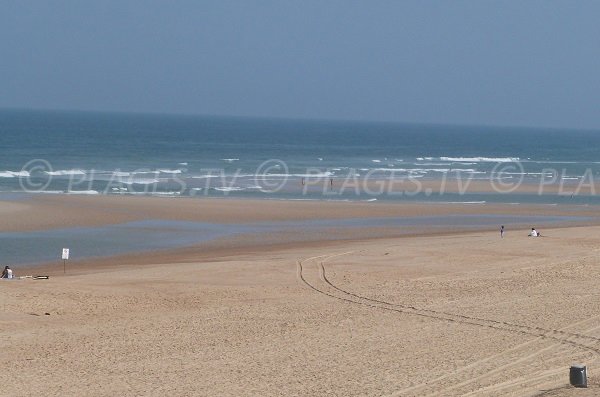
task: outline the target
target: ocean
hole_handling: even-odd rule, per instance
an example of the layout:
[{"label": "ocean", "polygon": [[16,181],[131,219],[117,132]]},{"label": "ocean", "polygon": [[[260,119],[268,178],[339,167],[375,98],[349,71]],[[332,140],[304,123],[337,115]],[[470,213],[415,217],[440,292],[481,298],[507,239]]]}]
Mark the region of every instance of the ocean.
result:
[{"label": "ocean", "polygon": [[[562,204],[600,204],[594,185],[600,174],[600,131],[495,127],[430,125],[344,121],[296,120],[172,115],[40,111],[0,110],[0,194],[28,193],[43,194],[99,194],[218,197],[242,197],[293,200],[329,200],[362,201],[394,200],[472,203],[494,202]],[[419,189],[420,181],[445,179],[501,181],[498,191],[460,194]],[[501,187],[519,183],[545,185],[588,186],[587,193],[521,192]],[[369,188],[367,181],[412,181],[414,188],[409,194]]]},{"label": "ocean", "polygon": [[[74,112],[0,110],[0,199],[19,200],[36,194],[127,195],[146,195],[173,198],[233,197],[284,200],[393,201],[444,202],[468,205],[490,203],[522,203],[599,205],[594,184],[600,181],[600,131],[557,130],[330,121],[319,121],[222,117]],[[17,265],[55,261],[63,247],[70,247],[75,259],[181,247],[246,233],[277,233],[297,229],[319,234],[331,229],[358,227],[386,227],[407,232],[419,227],[458,227],[490,230],[502,223],[513,229],[585,221],[584,217],[464,216],[309,221],[229,225],[152,220],[99,227],[83,227],[37,231],[0,233],[0,242],[3,248],[2,261]],[[455,193],[427,189],[425,182],[445,180],[490,181],[498,188],[487,191]],[[561,194],[559,190],[511,190],[519,184],[566,186],[565,191],[578,192]],[[375,187],[405,183],[400,191]]]}]

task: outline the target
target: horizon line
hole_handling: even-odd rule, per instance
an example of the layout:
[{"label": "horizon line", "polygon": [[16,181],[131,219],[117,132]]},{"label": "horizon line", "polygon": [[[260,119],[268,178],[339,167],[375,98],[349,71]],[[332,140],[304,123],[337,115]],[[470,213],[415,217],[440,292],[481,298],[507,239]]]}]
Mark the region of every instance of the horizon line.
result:
[{"label": "horizon line", "polygon": [[72,109],[62,108],[37,108],[15,107],[6,107],[0,106],[0,111],[42,112],[55,113],[85,113],[111,115],[109,114],[151,116],[196,117],[231,118],[243,119],[315,122],[352,123],[377,124],[416,125],[420,125],[444,127],[477,127],[488,128],[509,129],[518,128],[540,130],[562,130],[588,132],[600,132],[600,127],[596,128],[590,128],[555,126],[523,125],[507,124],[485,124],[441,122],[410,121],[390,120],[354,119],[289,116],[255,115],[213,114],[200,113],[178,112],[139,111],[123,110]]}]

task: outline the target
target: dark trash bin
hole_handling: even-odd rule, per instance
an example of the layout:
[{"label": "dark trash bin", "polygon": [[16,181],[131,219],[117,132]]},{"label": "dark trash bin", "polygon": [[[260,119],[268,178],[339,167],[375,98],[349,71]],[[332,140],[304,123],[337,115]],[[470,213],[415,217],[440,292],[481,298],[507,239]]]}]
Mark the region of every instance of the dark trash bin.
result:
[{"label": "dark trash bin", "polygon": [[587,386],[587,371],[586,366],[582,365],[574,365],[570,367],[570,384],[575,387],[586,388]]}]

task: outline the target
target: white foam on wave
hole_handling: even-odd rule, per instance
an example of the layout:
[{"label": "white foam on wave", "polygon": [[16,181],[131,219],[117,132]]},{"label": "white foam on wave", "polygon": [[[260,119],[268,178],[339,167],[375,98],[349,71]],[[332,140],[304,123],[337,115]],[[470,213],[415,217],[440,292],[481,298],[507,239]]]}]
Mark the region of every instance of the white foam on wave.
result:
[{"label": "white foam on wave", "polygon": [[551,172],[547,172],[543,173],[539,172],[508,172],[500,171],[502,172],[496,172],[491,174],[494,175],[507,175],[528,176],[545,176],[552,177],[555,175]]},{"label": "white foam on wave", "polygon": [[27,171],[1,171],[0,173],[0,177],[5,178],[25,177],[29,177],[30,173]]},{"label": "white foam on wave", "polygon": [[[35,191],[31,190],[33,191],[27,191],[28,194],[64,194],[65,192],[61,190],[47,190]],[[13,191],[13,193],[21,193],[24,191]]]},{"label": "white foam on wave", "polygon": [[370,161],[373,161],[371,162],[377,163],[381,163],[381,160],[375,159],[374,159]]},{"label": "white foam on wave", "polygon": [[419,161],[423,161],[427,160],[428,161],[433,160],[433,157],[417,157],[416,160]]},{"label": "white foam on wave", "polygon": [[98,191],[94,190],[83,190],[81,191],[71,190],[66,192],[66,194],[75,195],[96,195],[100,194]]},{"label": "white foam on wave", "polygon": [[178,163],[178,165],[187,166],[188,164],[188,162],[182,162]]},{"label": "white foam on wave", "polygon": [[273,198],[267,197],[263,199],[265,200],[284,201],[310,201],[325,202],[323,201],[332,202],[350,202],[353,200],[347,199],[323,199],[301,198]]},{"label": "white foam on wave", "polygon": [[374,168],[373,171],[390,172],[404,172],[419,171],[417,170],[402,168]]},{"label": "white foam on wave", "polygon": [[444,161],[461,162],[492,162],[496,163],[501,162],[514,162],[519,161],[519,157],[440,157],[440,160]]},{"label": "white foam on wave", "polygon": [[137,196],[148,196],[167,197],[174,197],[178,196],[182,193],[177,191],[171,192],[156,192],[136,191],[126,191],[128,192],[119,193],[117,194],[121,194]]},{"label": "white foam on wave", "polygon": [[85,175],[86,173],[85,171],[77,169],[73,169],[69,170],[65,170],[49,171],[45,171],[46,174],[52,176],[64,176],[81,175]]},{"label": "white foam on wave", "polygon": [[157,172],[168,174],[181,174],[182,172],[182,170],[178,169],[174,170],[166,169],[161,169]]},{"label": "white foam on wave", "polygon": [[423,166],[449,166],[453,163],[444,162],[446,163],[438,163],[432,162],[434,163],[429,162],[427,163],[417,163],[414,165]]},{"label": "white foam on wave", "polygon": [[[486,201],[454,201],[450,202],[437,202],[437,203],[444,204],[486,204]],[[436,202],[433,202],[434,205]]]},{"label": "white foam on wave", "polygon": [[408,180],[418,178],[422,178],[424,177],[426,173],[406,173],[408,174],[401,175],[397,175],[395,174],[378,176],[375,178],[386,180]]},{"label": "white foam on wave", "polygon": [[239,158],[225,158],[220,160],[228,162],[230,162],[230,163],[235,161],[239,161]]},{"label": "white foam on wave", "polygon": [[199,176],[192,176],[192,179],[199,179],[216,178],[221,177],[221,175],[201,175]]},{"label": "white foam on wave", "polygon": [[150,195],[155,196],[160,196],[173,197],[178,196],[182,193],[178,191],[170,191],[168,192],[151,192]]},{"label": "white foam on wave", "polygon": [[366,202],[372,202],[377,201],[377,198],[370,198],[372,199],[363,200]]},{"label": "white foam on wave", "polygon": [[244,190],[244,188],[235,186],[231,187],[215,187],[212,189],[219,191],[226,192],[239,191]]},{"label": "white foam on wave", "polygon": [[[329,171],[325,171],[327,172],[316,173],[300,174],[273,174],[269,173],[265,175],[271,177],[281,177],[285,178],[290,177],[295,177],[316,178],[321,178],[334,176],[334,173]],[[258,175],[261,179],[262,181],[262,176]]]},{"label": "white foam on wave", "polygon": [[264,200],[287,201],[322,201],[322,199],[318,199],[302,198],[270,198],[266,197],[268,198],[264,198]]},{"label": "white foam on wave", "polygon": [[128,179],[120,179],[118,182],[130,185],[134,184],[147,185],[159,183],[161,181],[158,179],[138,178],[132,178]]},{"label": "white foam on wave", "polygon": [[438,173],[457,172],[465,172],[476,173],[477,171],[473,169],[463,169],[455,168],[457,169],[443,168],[417,168],[413,169],[403,168],[376,168],[375,171],[390,172],[398,172],[417,173],[440,172]]}]

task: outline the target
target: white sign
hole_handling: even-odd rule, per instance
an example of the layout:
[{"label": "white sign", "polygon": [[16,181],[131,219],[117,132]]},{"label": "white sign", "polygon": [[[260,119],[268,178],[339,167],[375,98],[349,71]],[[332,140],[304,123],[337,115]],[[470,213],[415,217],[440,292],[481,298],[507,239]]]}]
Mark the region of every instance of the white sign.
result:
[{"label": "white sign", "polygon": [[68,260],[69,258],[69,250],[70,252],[69,248],[63,248],[62,253],[62,259],[64,260]]}]

